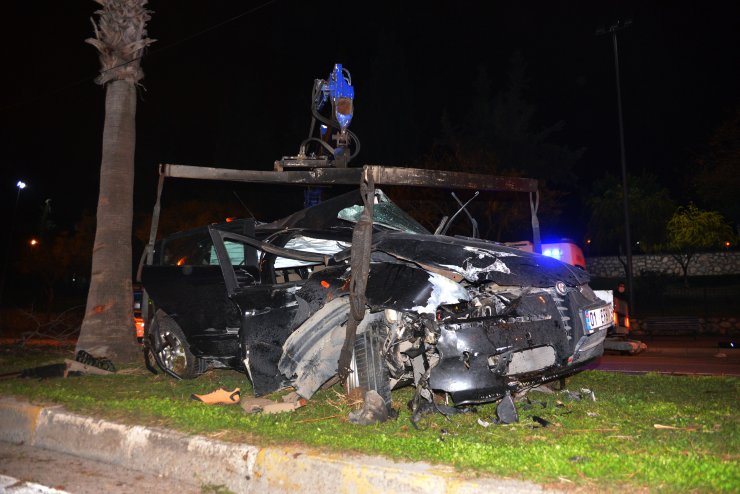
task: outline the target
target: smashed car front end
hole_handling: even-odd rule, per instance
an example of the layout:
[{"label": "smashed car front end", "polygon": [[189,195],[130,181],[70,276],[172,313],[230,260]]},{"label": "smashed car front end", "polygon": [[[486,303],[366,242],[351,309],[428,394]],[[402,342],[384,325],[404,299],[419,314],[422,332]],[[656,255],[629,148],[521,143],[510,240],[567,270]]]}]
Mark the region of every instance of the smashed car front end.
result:
[{"label": "smashed car front end", "polygon": [[[588,275],[583,271],[542,256],[517,252],[494,243],[477,240],[423,235],[391,234],[375,243],[376,252],[382,252],[387,266],[396,263],[404,268],[372,268],[368,283],[368,302],[374,310],[384,309],[389,332],[387,359],[392,378],[399,382],[413,381],[426,390],[427,398],[433,392],[446,392],[456,405],[495,401],[509,392],[515,392],[574,372],[603,353],[603,341],[612,318],[609,305],[595,296],[587,284]],[[426,278],[426,284],[417,282]]]},{"label": "smashed car front end", "polygon": [[[512,290],[501,290],[473,313],[472,317],[459,319],[453,314],[438,322],[438,335],[434,348],[438,361],[430,373],[429,388],[447,391],[456,404],[487,402],[500,398],[508,391],[514,392],[573,372],[590,360],[601,355],[606,326],[592,331],[586,329],[583,316],[588,308],[600,308],[603,304],[599,301],[588,301],[578,288],[572,288],[562,295],[552,289],[530,290],[512,296]],[[517,300],[517,306],[508,314],[496,314],[488,309],[494,305],[493,299]]]}]

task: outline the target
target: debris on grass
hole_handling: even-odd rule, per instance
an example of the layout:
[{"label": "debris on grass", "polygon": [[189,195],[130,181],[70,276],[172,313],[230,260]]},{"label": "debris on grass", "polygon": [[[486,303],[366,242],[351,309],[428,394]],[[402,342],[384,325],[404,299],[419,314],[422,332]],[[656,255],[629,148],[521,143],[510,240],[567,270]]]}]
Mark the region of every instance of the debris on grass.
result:
[{"label": "debris on grass", "polygon": [[561,390],[561,394],[563,394],[570,399],[574,401],[580,401],[582,398],[580,394],[580,393],[565,389],[567,390]]},{"label": "debris on grass", "polygon": [[673,426],[658,424],[654,424],[654,428],[656,429],[663,430],[677,430],[693,432],[697,431],[701,427],[697,426],[677,427]]},{"label": "debris on grass", "polygon": [[322,421],[331,419],[335,418],[339,418],[343,416],[344,415],[338,414],[334,414],[336,415],[333,415],[308,419],[299,420],[294,423],[298,424],[309,423]]},{"label": "debris on grass", "polygon": [[374,389],[366,392],[363,406],[358,410],[353,411],[349,413],[349,422],[359,425],[370,425],[387,421],[389,417],[389,408],[381,396]]},{"label": "debris on grass", "polygon": [[596,402],[596,400],[595,393],[591,390],[587,388],[581,388],[580,391],[582,396],[586,398],[590,398],[592,402]]},{"label": "debris on grass", "polygon": [[518,414],[511,395],[507,392],[506,396],[501,400],[497,406],[496,411],[499,423],[506,424],[511,424],[519,421]]},{"label": "debris on grass", "polygon": [[541,417],[537,416],[532,416],[532,420],[537,423],[544,428],[554,424],[551,422]]},{"label": "debris on grass", "polygon": [[266,398],[250,397],[242,399],[240,404],[243,410],[247,413],[256,413],[271,414],[287,412],[291,412],[303,406],[308,402],[296,394],[295,396],[287,395],[288,399],[284,397],[282,402],[276,402]]},{"label": "debris on grass", "polygon": [[222,388],[216,390],[206,394],[191,394],[190,399],[194,401],[198,401],[208,405],[221,404],[238,404],[240,401],[240,388],[236,388],[231,391],[226,390]]},{"label": "debris on grass", "polygon": [[561,391],[561,394],[563,394],[573,401],[579,401],[583,399],[589,399],[594,402],[596,401],[595,393],[591,390],[587,388],[581,388],[579,392],[566,389]]},{"label": "debris on grass", "polygon": [[110,375],[114,373],[94,366],[87,365],[75,360],[65,359],[64,363],[57,363],[28,368],[15,372],[0,374],[0,379],[26,378],[35,379],[64,378],[85,374],[96,375]]},{"label": "debris on grass", "polygon": [[108,358],[102,357],[95,357],[83,350],[79,350],[75,357],[75,361],[83,364],[89,367],[94,367],[106,371],[112,372],[116,372],[115,366]]},{"label": "debris on grass", "polygon": [[531,388],[530,391],[541,392],[539,393],[549,394],[553,394],[556,392],[547,384],[542,384]]}]

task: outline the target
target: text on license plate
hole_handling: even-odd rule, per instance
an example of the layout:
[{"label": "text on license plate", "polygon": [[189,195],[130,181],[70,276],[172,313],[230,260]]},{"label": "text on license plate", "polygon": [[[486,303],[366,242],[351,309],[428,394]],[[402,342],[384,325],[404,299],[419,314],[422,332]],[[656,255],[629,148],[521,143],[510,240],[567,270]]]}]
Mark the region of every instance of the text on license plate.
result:
[{"label": "text on license plate", "polygon": [[596,330],[609,325],[613,323],[613,308],[610,306],[606,306],[595,309],[584,311],[585,329],[588,334]]}]

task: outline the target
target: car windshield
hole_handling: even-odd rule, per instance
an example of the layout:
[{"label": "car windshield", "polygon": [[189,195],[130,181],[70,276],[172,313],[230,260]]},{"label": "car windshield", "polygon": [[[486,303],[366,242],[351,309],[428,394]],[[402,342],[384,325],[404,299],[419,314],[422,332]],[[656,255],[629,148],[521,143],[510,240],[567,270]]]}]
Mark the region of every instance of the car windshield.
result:
[{"label": "car windshield", "polygon": [[[389,199],[380,189],[376,189],[375,194],[376,202],[373,208],[373,221],[374,223],[388,228],[408,233],[421,234],[429,234],[430,232]],[[355,205],[340,210],[337,217],[357,224],[364,209],[363,205]]]}]

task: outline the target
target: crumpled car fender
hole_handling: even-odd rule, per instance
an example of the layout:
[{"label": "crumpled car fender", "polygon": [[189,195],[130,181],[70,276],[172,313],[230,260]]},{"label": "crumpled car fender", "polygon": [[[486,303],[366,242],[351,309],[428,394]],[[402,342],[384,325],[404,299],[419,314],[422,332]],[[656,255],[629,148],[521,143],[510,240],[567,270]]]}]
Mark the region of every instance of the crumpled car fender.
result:
[{"label": "crumpled car fender", "polygon": [[558,281],[562,281],[569,286],[577,286],[588,282],[591,278],[586,271],[549,257],[522,251],[484,240],[430,235],[394,233],[392,234],[379,234],[374,237],[373,249],[394,257],[412,262],[458,280],[463,278],[472,283],[494,282],[503,286],[523,286],[546,287],[552,286]]},{"label": "crumpled car fender", "polygon": [[443,304],[452,304],[470,299],[468,292],[459,284],[443,276],[407,264],[395,263],[371,263],[366,292],[367,305],[373,310],[391,309],[401,312],[409,312],[434,314],[439,306]]},{"label": "crumpled car fender", "polygon": [[[283,354],[278,364],[279,371],[292,381],[293,386],[301,397],[308,399],[327,381],[336,374],[339,356],[346,334],[346,325],[349,315],[349,297],[342,297],[328,302],[310,317],[288,337],[283,346]],[[364,332],[370,323],[383,315],[383,312],[375,314],[367,314],[358,328],[358,333]]]}]

